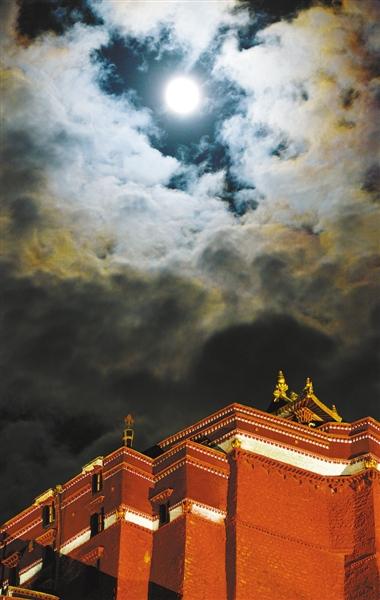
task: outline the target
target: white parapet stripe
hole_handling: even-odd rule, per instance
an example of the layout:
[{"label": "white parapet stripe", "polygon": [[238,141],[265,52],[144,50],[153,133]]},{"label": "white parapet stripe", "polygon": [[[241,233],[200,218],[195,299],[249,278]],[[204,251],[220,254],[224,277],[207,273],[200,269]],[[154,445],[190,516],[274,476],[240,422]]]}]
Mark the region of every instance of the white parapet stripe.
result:
[{"label": "white parapet stripe", "polygon": [[105,517],[104,526],[105,530],[106,529],[115,523],[116,523],[117,520],[116,513],[114,512]]},{"label": "white parapet stripe", "polygon": [[153,530],[153,521],[150,517],[139,514],[127,509],[125,512],[125,521],[129,522],[134,523],[150,530]]},{"label": "white parapet stripe", "polygon": [[70,540],[61,547],[60,552],[62,554],[68,554],[72,552],[72,551],[86,542],[91,538],[91,532],[89,527],[76,537],[74,539]]},{"label": "white parapet stripe", "polygon": [[[190,501],[190,512],[201,517],[214,522],[219,523],[223,523],[225,516],[224,512],[214,508],[190,499],[185,499]],[[170,523],[176,519],[184,514],[183,506],[181,502],[170,509]]]},{"label": "white parapet stripe", "polygon": [[[302,451],[293,450],[276,443],[272,443],[259,439],[241,434],[238,434],[218,444],[227,452],[231,452],[233,448],[232,444],[233,440],[239,439],[241,449],[251,452],[315,473],[326,476],[332,476],[349,475],[357,473],[361,471],[365,468],[365,456],[363,460],[345,461],[343,460],[337,461],[317,457]],[[380,468],[378,464],[377,468]]]},{"label": "white parapet stripe", "polygon": [[183,513],[182,505],[181,504],[169,509],[170,518],[170,522],[175,520],[176,518],[180,517]]},{"label": "white parapet stripe", "polygon": [[41,559],[33,564],[23,571],[20,572],[20,585],[24,584],[27,581],[33,577],[41,570],[43,562]]},{"label": "white parapet stripe", "polygon": [[206,519],[218,523],[222,523],[226,515],[222,512],[198,503],[194,502],[192,505],[192,512]]},{"label": "white parapet stripe", "polygon": [[157,531],[159,528],[159,519],[157,518],[152,521],[152,529],[153,531]]}]

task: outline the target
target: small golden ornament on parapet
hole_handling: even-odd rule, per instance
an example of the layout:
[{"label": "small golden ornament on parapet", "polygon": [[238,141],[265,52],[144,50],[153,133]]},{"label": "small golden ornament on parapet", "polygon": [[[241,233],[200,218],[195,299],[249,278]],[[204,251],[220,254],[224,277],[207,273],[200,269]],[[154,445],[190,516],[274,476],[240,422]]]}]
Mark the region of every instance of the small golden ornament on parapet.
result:
[{"label": "small golden ornament on parapet", "polygon": [[126,508],[124,505],[119,505],[117,509],[116,510],[116,520],[119,521],[123,521],[125,520]]},{"label": "small golden ornament on parapet", "polygon": [[241,442],[238,438],[234,438],[232,441],[231,445],[233,449],[237,448],[240,448],[241,446]]},{"label": "small golden ornament on parapet", "polygon": [[364,469],[368,469],[372,468],[377,469],[378,464],[377,460],[373,457],[369,457],[364,460]]},{"label": "small golden ornament on parapet", "polygon": [[191,513],[192,511],[192,501],[188,499],[184,499],[182,502],[182,512],[185,513]]}]

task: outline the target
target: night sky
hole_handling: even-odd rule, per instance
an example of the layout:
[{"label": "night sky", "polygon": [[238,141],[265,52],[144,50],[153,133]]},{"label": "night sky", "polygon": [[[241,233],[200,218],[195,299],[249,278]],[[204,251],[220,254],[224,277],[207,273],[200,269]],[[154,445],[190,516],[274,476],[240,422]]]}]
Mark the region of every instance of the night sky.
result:
[{"label": "night sky", "polygon": [[[308,375],[320,400],[336,406],[346,420],[379,415],[380,269],[379,124],[380,5],[376,0],[312,1],[277,0],[225,1],[4,0],[0,5],[2,91],[0,240],[1,244],[0,521],[29,505],[40,492],[75,475],[90,460],[120,446],[124,415],[131,412],[136,418],[136,446],[140,451],[180,428],[234,401],[265,409],[270,403],[278,369],[284,369],[290,388],[300,392]],[[199,83],[202,96],[200,107],[186,117],[169,111],[164,100],[165,85],[174,76],[186,75]]]}]

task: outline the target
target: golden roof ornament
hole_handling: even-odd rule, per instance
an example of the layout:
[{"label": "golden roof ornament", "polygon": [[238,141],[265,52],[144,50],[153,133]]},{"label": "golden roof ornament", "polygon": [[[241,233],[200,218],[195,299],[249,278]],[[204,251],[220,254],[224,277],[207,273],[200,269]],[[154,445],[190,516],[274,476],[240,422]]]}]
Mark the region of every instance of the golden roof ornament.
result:
[{"label": "golden roof ornament", "polygon": [[298,394],[292,391],[288,391],[288,386],[283,372],[279,370],[277,383],[273,393],[274,398],[269,408],[270,412],[280,417],[295,421],[311,427],[315,427],[319,425],[330,421],[337,422],[341,422],[342,418],[334,405],[330,408],[325,404],[315,395],[312,381],[310,377],[307,378],[302,393]]},{"label": "golden roof ornament", "polygon": [[306,396],[309,397],[313,395],[314,394],[313,385],[312,381],[310,377],[307,377],[306,382],[304,389],[305,393],[306,391]]},{"label": "golden roof ornament", "polygon": [[128,414],[124,419],[124,424],[123,441],[124,446],[131,448],[133,445],[134,433],[134,429],[133,427],[134,423],[134,419],[132,415]]},{"label": "golden roof ornament", "polygon": [[288,385],[287,384],[284,376],[283,371],[279,370],[278,377],[276,386],[273,393],[275,402],[279,401],[281,398],[288,399],[286,393],[288,389]]}]

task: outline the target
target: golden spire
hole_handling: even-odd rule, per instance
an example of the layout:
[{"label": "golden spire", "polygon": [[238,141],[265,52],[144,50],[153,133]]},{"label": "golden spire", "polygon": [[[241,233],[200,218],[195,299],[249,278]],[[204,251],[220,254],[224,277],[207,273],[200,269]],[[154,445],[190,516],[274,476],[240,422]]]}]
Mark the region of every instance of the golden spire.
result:
[{"label": "golden spire", "polygon": [[288,399],[286,393],[288,389],[288,386],[285,379],[283,372],[280,370],[278,374],[278,377],[276,386],[273,393],[274,395],[274,401],[276,402],[280,400],[280,398]]},{"label": "golden spire", "polygon": [[133,426],[134,424],[134,420],[131,414],[128,414],[124,419],[124,424],[123,440],[124,446],[131,448],[133,445],[134,434],[134,430]]},{"label": "golden spire", "polygon": [[310,397],[310,396],[314,394],[313,385],[311,378],[307,377],[306,382],[304,389],[305,393],[306,391],[306,396]]}]

